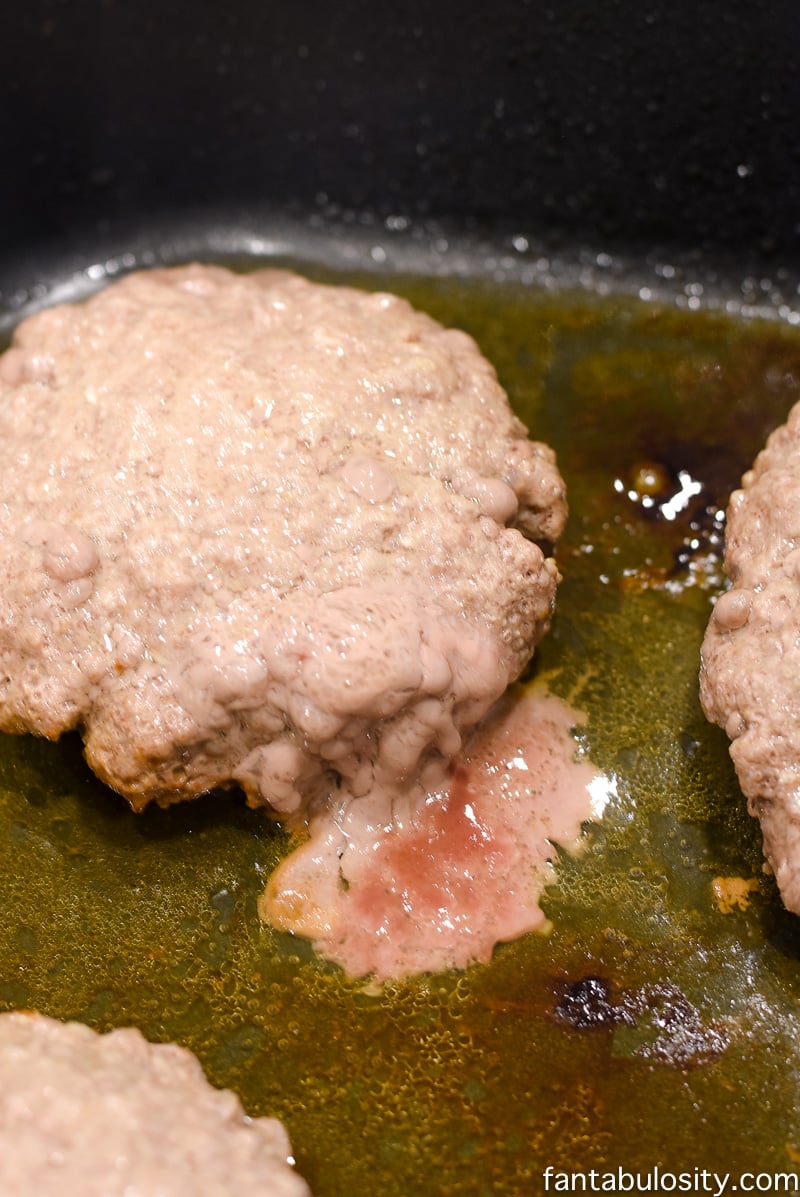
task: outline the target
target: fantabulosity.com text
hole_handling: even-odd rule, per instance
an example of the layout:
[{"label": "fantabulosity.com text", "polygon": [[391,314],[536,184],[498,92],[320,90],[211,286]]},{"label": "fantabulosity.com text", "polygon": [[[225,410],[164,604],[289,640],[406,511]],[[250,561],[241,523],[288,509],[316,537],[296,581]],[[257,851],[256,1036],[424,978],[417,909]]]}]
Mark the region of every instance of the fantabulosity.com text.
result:
[{"label": "fantabulosity.com text", "polygon": [[609,1170],[593,1169],[582,1171],[569,1171],[547,1166],[542,1173],[545,1193],[704,1193],[719,1197],[734,1193],[800,1193],[800,1175],[796,1172],[746,1172],[736,1175],[697,1168],[680,1171],[673,1171],[656,1166],[646,1171],[631,1171],[621,1167]]}]

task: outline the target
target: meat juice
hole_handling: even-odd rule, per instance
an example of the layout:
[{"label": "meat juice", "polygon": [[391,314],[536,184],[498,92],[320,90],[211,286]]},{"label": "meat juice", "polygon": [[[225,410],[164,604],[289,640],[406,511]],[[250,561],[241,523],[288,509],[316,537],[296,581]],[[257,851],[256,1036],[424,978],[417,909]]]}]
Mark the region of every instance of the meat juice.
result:
[{"label": "meat juice", "polygon": [[379,791],[357,798],[345,795],[310,818],[307,839],[277,868],[261,902],[261,914],[276,927],[310,937],[319,951],[355,976],[370,974],[381,980],[489,960],[496,944],[548,925],[538,901],[543,887],[553,878],[552,861],[556,845],[569,850],[578,846],[582,824],[593,817],[605,780],[587,760],[576,759],[577,745],[569,732],[581,717],[563,701],[539,686],[527,690],[518,686],[502,698],[449,767],[439,787],[426,795],[418,784],[394,795]]}]

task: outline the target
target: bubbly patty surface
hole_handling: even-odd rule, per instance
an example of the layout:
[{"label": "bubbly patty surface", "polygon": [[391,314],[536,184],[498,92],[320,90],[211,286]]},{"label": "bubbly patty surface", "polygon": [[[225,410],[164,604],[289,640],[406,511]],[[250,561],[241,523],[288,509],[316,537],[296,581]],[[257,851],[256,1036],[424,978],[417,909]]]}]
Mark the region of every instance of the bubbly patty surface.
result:
[{"label": "bubbly patty surface", "polygon": [[308,1197],[309,1189],[290,1164],[290,1142],[280,1121],[246,1116],[236,1095],[210,1086],[195,1056],[179,1046],[150,1044],[132,1027],[100,1035],[80,1023],[64,1023],[28,1011],[0,1015],[0,1191],[12,1197],[239,1197]]},{"label": "bubbly patty surface", "polygon": [[565,524],[564,487],[550,448],[531,440],[471,337],[441,326],[397,297],[317,284],[276,269],[238,275],[221,268],[196,265],[129,275],[82,304],[58,306],[24,320],[0,366],[0,729],[55,737],[75,727],[83,734],[87,759],[97,774],[138,808],[234,784],[290,821],[301,818],[337,784],[356,795],[413,775],[429,757],[451,758],[469,730],[524,667],[551,618],[558,574],[548,550]]},{"label": "bubbly patty surface", "polygon": [[717,600],[702,646],[701,699],[707,717],[724,728],[731,741],[730,752],[751,813],[761,820],[765,855],[775,874],[786,906],[800,914],[800,406],[793,408],[787,423],[774,432],[730,501],[727,515],[725,565],[732,587]]}]

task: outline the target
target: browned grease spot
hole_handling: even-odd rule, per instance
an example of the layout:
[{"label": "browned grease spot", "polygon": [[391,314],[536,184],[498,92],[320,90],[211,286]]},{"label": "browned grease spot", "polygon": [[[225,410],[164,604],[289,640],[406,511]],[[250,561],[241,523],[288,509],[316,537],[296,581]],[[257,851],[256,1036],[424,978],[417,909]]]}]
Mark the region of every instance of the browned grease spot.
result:
[{"label": "browned grease spot", "polygon": [[539,686],[526,691],[516,687],[499,702],[431,793],[417,786],[396,794],[374,793],[357,798],[348,795],[312,817],[308,838],[275,871],[260,904],[260,915],[276,927],[312,938],[318,951],[354,976],[372,975],[383,980],[488,960],[496,944],[547,926],[538,898],[552,876],[554,844],[576,848],[583,823],[597,813],[608,784],[587,761],[578,760],[571,730],[581,717],[563,701]]},{"label": "browned grease spot", "polygon": [[751,894],[757,891],[760,884],[756,878],[747,879],[740,877],[725,877],[719,876],[714,878],[711,884],[714,900],[721,913],[730,914],[736,909],[743,911],[749,908]]}]

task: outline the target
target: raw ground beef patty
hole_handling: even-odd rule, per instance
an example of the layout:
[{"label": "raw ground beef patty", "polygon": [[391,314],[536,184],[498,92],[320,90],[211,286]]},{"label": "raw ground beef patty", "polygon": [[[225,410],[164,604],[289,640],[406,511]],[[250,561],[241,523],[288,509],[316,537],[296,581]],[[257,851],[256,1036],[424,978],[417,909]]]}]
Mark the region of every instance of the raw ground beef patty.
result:
[{"label": "raw ground beef patty", "polygon": [[765,855],[775,874],[786,906],[800,914],[800,406],[794,408],[787,423],[775,431],[731,498],[727,518],[725,566],[733,586],[717,600],[702,647],[701,699],[708,718],[724,727],[731,740],[730,753],[751,813],[761,820]]},{"label": "raw ground beef patty", "polygon": [[491,367],[465,333],[445,329],[397,297],[319,285],[275,269],[239,276],[221,268],[193,266],[132,274],[84,303],[48,309],[23,321],[0,365],[0,729],[53,736],[80,728],[89,765],[136,808],[187,798],[215,787],[240,783],[251,801],[298,820],[337,783],[356,795],[410,776],[429,760],[453,757],[463,737],[524,667],[551,619],[558,569],[542,548],[556,541],[565,520],[564,488],[549,448],[528,439]]},{"label": "raw ground beef patty", "polygon": [[271,1118],[248,1118],[233,1092],[217,1090],[208,1083],[195,1056],[178,1046],[149,1044],[136,1029],[127,1028],[100,1035],[80,1023],[64,1023],[29,1012],[0,1014],[0,1191],[8,1197],[196,1197],[308,1197],[308,1187],[291,1167],[289,1140],[281,1123]]}]

